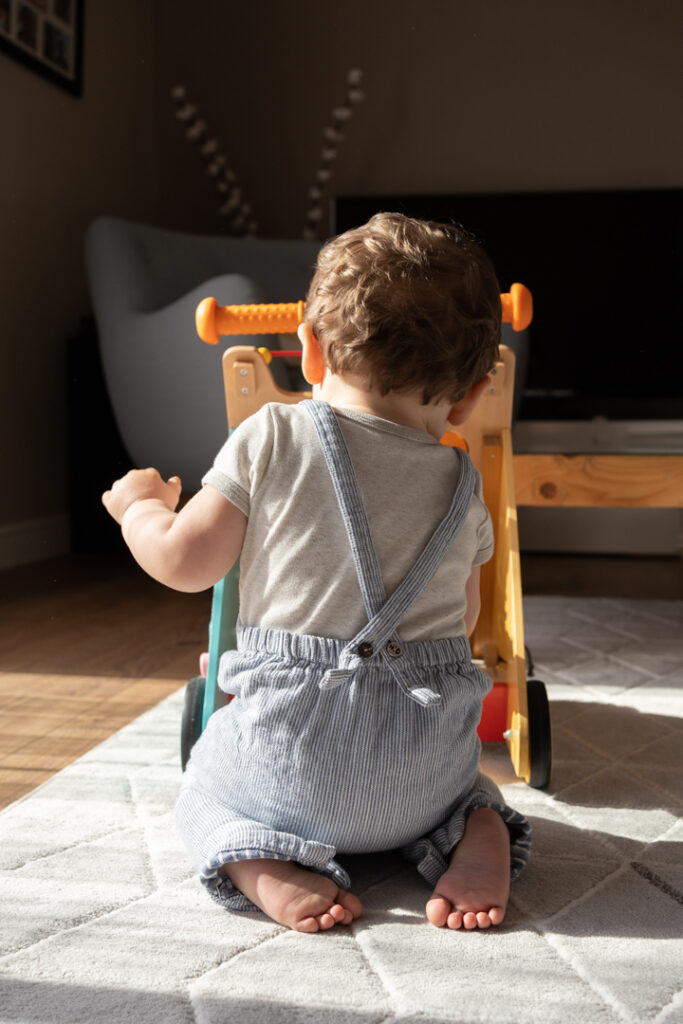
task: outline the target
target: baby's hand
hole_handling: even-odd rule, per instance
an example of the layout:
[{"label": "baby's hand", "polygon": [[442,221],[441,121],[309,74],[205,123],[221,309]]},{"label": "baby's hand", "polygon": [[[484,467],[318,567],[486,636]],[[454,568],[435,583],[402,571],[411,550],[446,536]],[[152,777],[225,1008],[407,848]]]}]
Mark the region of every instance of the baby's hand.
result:
[{"label": "baby's hand", "polygon": [[178,476],[171,477],[166,483],[156,469],[149,468],[142,470],[132,470],[113,484],[111,489],[103,493],[102,502],[109,513],[120,525],[127,509],[136,501],[152,498],[161,500],[170,511],[175,511],[181,492],[181,482]]}]

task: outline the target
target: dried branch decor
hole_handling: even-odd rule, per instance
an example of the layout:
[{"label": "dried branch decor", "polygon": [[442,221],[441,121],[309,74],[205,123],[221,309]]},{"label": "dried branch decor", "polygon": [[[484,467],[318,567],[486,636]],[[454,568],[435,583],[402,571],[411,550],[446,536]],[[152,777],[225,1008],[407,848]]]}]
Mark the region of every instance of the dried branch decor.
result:
[{"label": "dried branch decor", "polygon": [[213,180],[217,191],[221,194],[223,201],[218,209],[219,215],[225,217],[230,232],[239,236],[255,236],[258,229],[258,223],[253,219],[251,205],[244,200],[242,190],[235,174],[221,150],[218,140],[210,134],[207,123],[200,115],[199,108],[188,101],[184,86],[180,85],[173,89],[171,95],[176,107],[175,118],[185,125],[185,138],[196,146],[204,162],[206,172]]},{"label": "dried branch decor", "polygon": [[344,103],[332,110],[332,123],[323,129],[323,145],[320,155],[320,164],[316,173],[315,180],[308,193],[310,203],[302,236],[311,240],[318,237],[319,224],[323,214],[322,200],[332,178],[332,166],[337,158],[340,144],[346,140],[342,130],[352,117],[353,107],[364,99],[364,95],[360,87],[362,79],[362,70],[355,68],[349,71],[347,77],[347,90]]},{"label": "dried branch decor", "polygon": [[[204,163],[206,172],[212,179],[223,200],[217,212],[225,218],[229,232],[239,236],[252,237],[258,233],[258,224],[252,215],[251,205],[245,201],[242,190],[235,173],[221,149],[218,139],[212,135],[196,104],[189,102],[184,85],[178,85],[170,92],[175,105],[175,118],[185,126],[185,138],[196,147]],[[332,178],[332,167],[338,155],[339,147],[346,138],[342,130],[352,117],[353,107],[365,99],[361,89],[362,71],[353,67],[347,74],[347,88],[344,102],[332,110],[331,123],[322,130],[323,143],[320,153],[320,162],[312,185],[308,191],[309,205],[301,237],[312,239],[318,237],[323,211],[322,200]]]}]

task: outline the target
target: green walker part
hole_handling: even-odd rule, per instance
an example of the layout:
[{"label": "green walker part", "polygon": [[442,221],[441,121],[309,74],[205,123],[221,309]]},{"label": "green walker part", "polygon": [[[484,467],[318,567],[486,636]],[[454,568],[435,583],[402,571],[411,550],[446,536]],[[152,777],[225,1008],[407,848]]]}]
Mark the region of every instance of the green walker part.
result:
[{"label": "green walker part", "polygon": [[214,586],[213,593],[211,617],[209,625],[209,659],[204,697],[202,719],[202,732],[211,715],[218,707],[227,703],[227,695],[219,690],[217,683],[219,661],[223,652],[236,648],[236,626],[239,603],[239,562],[237,562],[223,579]]}]

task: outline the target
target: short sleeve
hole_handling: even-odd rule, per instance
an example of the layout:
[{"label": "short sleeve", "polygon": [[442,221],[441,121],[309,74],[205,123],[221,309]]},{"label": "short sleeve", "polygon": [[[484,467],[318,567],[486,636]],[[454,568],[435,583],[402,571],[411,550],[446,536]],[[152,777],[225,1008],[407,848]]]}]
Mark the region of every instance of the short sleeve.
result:
[{"label": "short sleeve", "polygon": [[236,428],[218,453],[211,468],[202,479],[202,484],[211,486],[249,517],[251,502],[267,470],[273,447],[273,421],[267,404]]}]

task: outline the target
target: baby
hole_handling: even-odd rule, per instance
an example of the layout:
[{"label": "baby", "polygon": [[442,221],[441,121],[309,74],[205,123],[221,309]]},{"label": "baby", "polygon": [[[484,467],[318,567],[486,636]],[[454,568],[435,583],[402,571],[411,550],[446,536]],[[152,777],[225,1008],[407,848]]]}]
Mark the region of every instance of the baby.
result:
[{"label": "baby", "polygon": [[473,664],[468,639],[479,613],[479,567],[492,556],[493,534],[478,475],[465,453],[438,443],[445,431],[466,421],[485,391],[499,348],[501,309],[498,281],[486,255],[463,230],[385,213],[325,244],[320,253],[300,329],[303,374],[313,389],[313,400],[294,405],[270,403],[239,426],[219,452],[198,493],[177,513],[181,484],[176,476],[165,482],[155,470],[131,471],[102,496],[137,561],[152,577],[175,589],[197,592],[218,582],[240,556],[240,616],[237,648],[222,655],[218,685],[236,699],[213,714],[191,754],[177,806],[178,825],[208,891],[233,911],[257,907],[279,923],[307,933],[351,923],[363,910],[337,855],[401,849],[433,889],[425,913],[435,927],[475,929],[499,925],[505,916],[510,884],[529,858],[530,832],[527,820],[507,806],[497,786],[479,771],[478,720],[491,680]]}]

